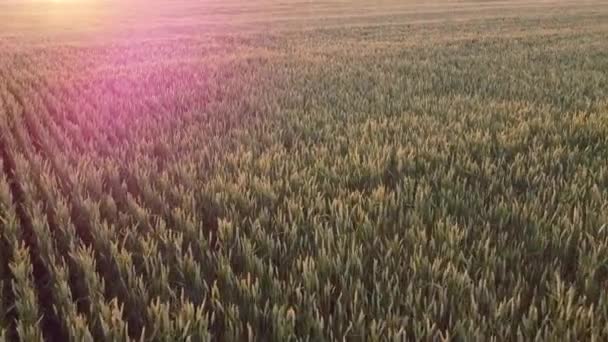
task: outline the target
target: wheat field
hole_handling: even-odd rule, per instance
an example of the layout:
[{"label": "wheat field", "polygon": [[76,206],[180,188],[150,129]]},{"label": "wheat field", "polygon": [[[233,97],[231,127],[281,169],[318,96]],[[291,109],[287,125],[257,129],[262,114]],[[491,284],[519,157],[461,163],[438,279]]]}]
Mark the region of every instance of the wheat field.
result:
[{"label": "wheat field", "polygon": [[232,0],[226,1],[4,0],[0,8],[0,341],[57,341],[602,341],[608,338],[608,2],[601,1],[515,0],[494,1]]}]

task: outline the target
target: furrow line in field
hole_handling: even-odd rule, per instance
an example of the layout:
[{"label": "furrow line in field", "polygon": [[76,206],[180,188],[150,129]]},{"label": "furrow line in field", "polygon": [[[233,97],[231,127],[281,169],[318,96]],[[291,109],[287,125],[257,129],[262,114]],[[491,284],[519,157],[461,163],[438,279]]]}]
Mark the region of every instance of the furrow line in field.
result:
[{"label": "furrow line in field", "polygon": [[[36,149],[38,154],[45,155],[52,160],[55,159],[57,153],[59,153],[56,148],[50,147],[43,149]],[[141,330],[140,324],[134,323],[132,321],[131,328],[132,326],[131,333],[133,338],[137,338],[137,332]],[[123,205],[119,205],[120,213],[125,215],[125,217],[133,217],[133,212],[129,212]],[[136,307],[144,310],[146,302],[143,302],[144,305],[128,305],[126,306],[131,307],[130,312],[134,312]],[[79,232],[90,231],[96,227],[88,227],[83,229],[78,229]],[[31,124],[29,128],[30,134],[34,130],[38,129],[33,126],[31,121],[27,123]],[[132,296],[120,296],[124,299],[122,302],[127,304],[127,298],[130,298]],[[72,188],[77,187],[78,189],[79,184],[70,182],[70,184],[76,184],[69,187]],[[137,278],[143,279],[138,275],[137,271],[133,276]],[[109,284],[113,280],[115,281],[116,279],[107,278]],[[59,178],[63,178],[60,174],[65,173],[60,171]],[[68,190],[67,189],[68,193],[73,193],[73,190]],[[118,222],[114,222],[119,226],[122,225]],[[141,319],[143,312],[138,315]],[[50,222],[54,221],[53,219],[49,218]],[[86,238],[85,236],[85,240],[88,240],[92,237]],[[64,192],[66,191],[65,188],[66,184],[64,184]],[[142,270],[141,266],[136,268]],[[101,265],[102,269],[106,266]],[[39,134],[35,134],[35,136],[40,136]],[[139,251],[136,255],[140,255]],[[153,275],[149,275],[149,277],[153,277]],[[122,240],[120,239],[112,239],[115,240]],[[78,165],[74,165],[75,168]],[[197,301],[200,303],[200,300]],[[55,170],[56,172],[59,170]],[[23,101],[19,102],[22,103]]]},{"label": "furrow line in field", "polygon": [[[134,318],[130,322],[129,327],[133,338],[139,338],[138,333],[143,327],[137,320],[143,318],[141,310],[146,308],[130,303],[129,286],[121,281],[119,265],[111,250],[111,242],[116,240],[98,235],[100,228],[97,224],[105,224],[94,218],[95,214],[90,212],[82,202],[85,198],[78,188],[78,184],[67,173],[66,169],[58,170],[58,163],[53,163],[55,173],[61,181],[60,188],[65,196],[69,199],[72,208],[71,215],[80,239],[87,245],[93,247],[95,258],[97,262],[97,273],[102,275],[108,285],[106,296],[110,298],[117,298],[121,304],[125,305],[125,310]],[[31,251],[34,267],[34,274],[37,281],[42,306],[48,311],[44,316],[46,323],[45,328],[51,339],[61,341],[65,340],[65,332],[61,331],[56,315],[50,312],[53,308],[50,289],[43,285],[48,284],[49,274],[39,257],[36,242],[33,236],[32,223],[23,206],[18,206],[19,216],[24,222],[30,237],[27,241]],[[29,157],[31,163],[32,154],[42,156],[45,160],[54,159],[56,151],[51,151],[34,146]],[[20,204],[24,196],[21,188],[14,188],[15,197]],[[14,161],[10,161],[10,168],[14,171]],[[94,209],[96,205],[92,202],[87,203]],[[25,137],[24,141],[28,141],[30,137]],[[85,220],[81,219],[84,214]]]},{"label": "furrow line in field", "polygon": [[14,157],[8,146],[18,147],[13,143],[8,143],[11,139],[9,134],[4,134],[2,144],[2,158],[4,162],[4,171],[7,176],[17,216],[21,224],[23,232],[23,240],[28,248],[33,270],[33,278],[36,288],[38,300],[41,305],[43,314],[41,320],[43,333],[48,341],[65,341],[67,338],[66,332],[61,327],[60,320],[53,310],[54,300],[53,295],[48,285],[50,278],[50,271],[45,267],[38,251],[38,246],[31,218],[28,213],[28,209],[25,203],[25,194],[19,178],[15,171],[16,166]]},{"label": "furrow line in field", "polygon": [[[14,247],[10,239],[7,225],[14,221],[14,210],[8,181],[5,172],[4,157],[0,155],[0,196],[2,196],[0,204],[0,215],[1,219],[0,226],[0,276],[2,280],[0,284],[0,327],[5,338],[15,340],[17,335],[15,322],[17,319],[15,296],[13,292],[12,285],[14,278],[10,269],[10,264],[13,260],[12,252]],[[4,135],[8,133],[4,123],[6,121],[5,104],[2,96],[0,99],[0,120],[2,123],[0,126],[0,148],[4,151]]]},{"label": "furrow line in field", "polygon": [[[52,139],[55,145],[63,151],[67,150],[66,156],[70,157],[70,151],[79,145],[74,146],[74,142],[70,139],[70,135],[66,133],[66,128],[62,125],[62,121],[59,117],[60,113],[59,103],[54,90],[56,87],[55,83],[51,82],[45,74],[39,70],[22,70],[23,73],[27,73],[32,83],[30,88],[33,88],[31,94],[27,96],[31,103],[32,112],[35,116],[36,122],[40,122],[41,129],[46,132],[46,135]],[[31,64],[36,62],[32,59]]]},{"label": "furrow line in field", "polygon": [[[31,235],[36,238],[28,242],[39,257],[34,259],[35,263],[34,274],[39,273],[38,269],[46,270],[44,285],[44,291],[40,291],[43,305],[47,312],[52,309],[54,312],[44,314],[52,322],[52,328],[45,328],[54,339],[65,340],[67,331],[71,334],[83,327],[74,327],[62,320],[67,318],[78,319],[74,304],[71,300],[72,293],[78,296],[79,291],[77,286],[66,278],[71,267],[73,271],[73,260],[68,258],[68,269],[56,264],[54,260],[58,260],[55,255],[58,250],[61,260],[67,253],[67,246],[60,244],[55,235],[63,228],[58,226],[55,208],[57,204],[53,199],[48,197],[48,192],[38,200],[31,198],[44,189],[46,179],[41,179],[42,173],[36,173],[28,178],[27,173],[34,170],[43,171],[46,160],[57,165],[58,152],[53,152],[54,143],[48,136],[34,116],[35,109],[19,95],[18,89],[24,89],[13,82],[9,85],[12,90],[12,98],[21,106],[23,118],[13,117],[13,124],[19,126],[14,130],[22,133],[22,143],[27,144],[23,148],[23,162],[30,164],[24,169],[22,164],[21,172],[16,172],[16,176],[20,177],[19,184],[30,184],[28,197],[32,202],[22,204],[30,208],[29,219],[25,218],[28,227],[32,227],[32,222],[36,219],[38,231],[32,231]],[[44,253],[40,254],[39,249],[43,247],[39,244],[45,244]],[[68,290],[63,287],[63,282],[67,282]],[[19,125],[20,120],[25,120],[24,126]],[[37,234],[43,234],[48,237],[43,238]],[[37,143],[26,143],[33,140]],[[39,114],[44,117],[44,112]],[[19,197],[23,198],[23,192]],[[50,236],[48,232],[53,232]]]},{"label": "furrow line in field", "polygon": [[[110,274],[113,268],[109,263],[112,259],[110,255],[99,250],[99,243],[105,243],[95,239],[96,235],[91,233],[97,228],[89,224],[84,226],[79,218],[82,217],[81,206],[79,202],[82,198],[74,198],[74,194],[80,195],[77,190],[77,184],[68,174],[64,166],[60,168],[56,158],[63,154],[49,144],[33,143],[31,138],[37,139],[32,133],[30,127],[19,125],[23,117],[13,116],[14,128],[21,138],[19,140],[23,150],[31,163],[31,158],[39,156],[46,160],[50,160],[59,183],[59,187],[62,192],[69,200],[72,219],[75,223],[78,236],[86,246],[93,246],[97,268],[97,273],[102,275],[106,280],[106,284],[116,283],[115,275]],[[25,210],[21,204],[18,208],[19,217],[26,223],[27,231],[30,232],[28,242],[33,259],[35,280],[37,280],[42,306],[48,312],[44,315],[45,329],[53,340],[65,341],[65,331],[62,331],[57,316],[50,312],[53,307],[51,298],[50,288],[43,285],[48,285],[48,280],[41,281],[49,278],[49,270],[45,269],[37,251],[37,247],[33,235],[31,219],[26,214]],[[23,114],[28,111],[24,102],[14,91],[10,94]],[[106,294],[111,298],[118,297],[122,303],[126,303],[129,298],[111,291]],[[18,204],[24,199],[22,189],[14,188]],[[14,170],[15,165],[13,160],[9,165],[10,170]],[[137,325],[133,324],[135,330],[142,328]],[[73,280],[70,287],[76,288]],[[89,315],[90,320],[94,321],[95,317]],[[78,296],[79,291],[73,292]],[[47,203],[47,207],[53,205]],[[43,298],[48,302],[42,302]],[[101,305],[99,302],[93,305]]]},{"label": "furrow line in field", "polygon": [[[64,168],[60,170],[57,163],[53,163],[54,170],[59,179],[67,180],[60,183],[60,190],[70,201],[72,209],[72,216],[80,237],[88,245],[94,247],[95,258],[98,262],[97,272],[106,279],[107,289],[109,291],[106,295],[110,298],[116,297],[125,307],[129,324],[129,330],[132,338],[138,338],[145,322],[145,311],[148,300],[137,295],[135,285],[142,284],[147,281],[138,270],[142,269],[142,265],[132,269],[131,266],[121,264],[110,241],[120,241],[124,239],[114,234],[119,232],[111,233],[113,229],[106,230],[112,235],[101,236],[97,234],[102,226],[108,224],[123,228],[130,229],[121,222],[110,219],[102,213],[95,214],[97,203],[104,198],[91,199],[85,192],[95,190],[87,186],[90,182],[86,184],[80,183],[79,177],[70,177]],[[62,154],[56,148],[47,150],[37,150],[39,154],[44,155],[49,159],[55,159],[56,154]],[[127,211],[120,205],[120,213],[129,218],[133,218],[133,213]],[[138,234],[132,235],[136,232],[126,232],[126,236],[132,236],[128,241],[137,240]],[[125,253],[134,253],[139,256],[142,252],[131,249]],[[83,215],[89,219],[78,220]],[[128,279],[123,278],[126,274]],[[122,253],[120,249],[117,253]]]},{"label": "furrow line in field", "polygon": [[[35,191],[42,193],[41,197],[43,205],[40,214],[45,215],[42,220],[46,220],[49,229],[53,234],[52,244],[57,246],[57,250],[60,259],[73,254],[72,248],[81,244],[77,242],[75,246],[71,244],[65,244],[65,231],[71,223],[58,216],[62,214],[60,206],[66,201],[58,202],[52,193],[55,189],[46,182],[54,180],[59,180],[54,185],[68,181],[64,169],[58,170],[57,165],[63,164],[56,159],[62,155],[57,148],[57,141],[49,137],[45,127],[41,127],[40,123],[45,121],[47,114],[44,108],[34,108],[30,101],[26,103],[23,99],[17,99],[15,94],[12,95],[17,101],[27,107],[24,112],[26,130],[30,133],[32,140],[36,140],[39,144],[34,144],[34,150],[26,153],[32,159],[28,160],[30,164],[29,169],[38,171],[31,174],[29,179],[36,187]],[[67,281],[69,288],[66,295],[70,297],[83,298],[82,292],[73,279],[69,281],[63,278],[50,280],[54,282],[48,286],[58,288],[62,294],[65,290],[56,282],[60,280]],[[72,318],[83,313],[82,309],[75,313],[68,302],[58,303],[59,310],[65,310],[69,312],[60,312]],[[67,269],[64,270],[69,273],[77,267],[72,257],[67,257]],[[64,269],[60,267],[53,270],[63,272]],[[56,235],[64,232],[63,239]],[[39,96],[40,92],[36,92],[33,97]],[[73,240],[70,236],[67,240]],[[64,273],[58,276],[64,277]],[[36,117],[34,113],[39,113]],[[67,330],[71,328],[66,326]]]}]

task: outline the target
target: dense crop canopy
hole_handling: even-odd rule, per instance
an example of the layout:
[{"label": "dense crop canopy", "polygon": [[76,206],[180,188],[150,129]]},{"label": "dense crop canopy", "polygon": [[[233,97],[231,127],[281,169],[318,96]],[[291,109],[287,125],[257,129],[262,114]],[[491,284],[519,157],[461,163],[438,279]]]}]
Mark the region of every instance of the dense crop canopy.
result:
[{"label": "dense crop canopy", "polygon": [[[108,341],[303,340],[606,340],[608,336],[608,37],[608,6],[597,4],[574,7],[565,3],[551,12],[543,4],[454,5],[443,11],[427,5],[405,5],[390,1],[366,14],[354,5],[339,16],[339,3],[315,9],[333,20],[310,19],[300,3],[289,8],[305,19],[279,22],[271,33],[253,30],[217,31],[202,35],[199,27],[174,27],[162,21],[163,33],[156,36],[154,24],[144,36],[133,22],[134,36],[90,40],[60,35],[51,43],[39,34],[22,38],[0,33],[0,340]],[[271,0],[266,5],[277,13],[290,13]],[[225,12],[241,18],[236,6],[226,5]],[[205,5],[218,11],[222,5],[211,1]]]}]

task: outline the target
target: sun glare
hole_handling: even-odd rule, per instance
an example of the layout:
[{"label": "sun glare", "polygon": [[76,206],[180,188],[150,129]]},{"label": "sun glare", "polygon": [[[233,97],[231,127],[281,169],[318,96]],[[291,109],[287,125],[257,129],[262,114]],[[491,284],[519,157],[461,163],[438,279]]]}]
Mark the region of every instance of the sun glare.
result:
[{"label": "sun glare", "polygon": [[105,6],[101,6],[101,1],[95,0],[37,0],[24,5],[24,9],[32,21],[33,26],[52,32],[58,30],[64,32],[79,32],[93,30],[97,28],[100,24],[104,22],[106,10]]}]

